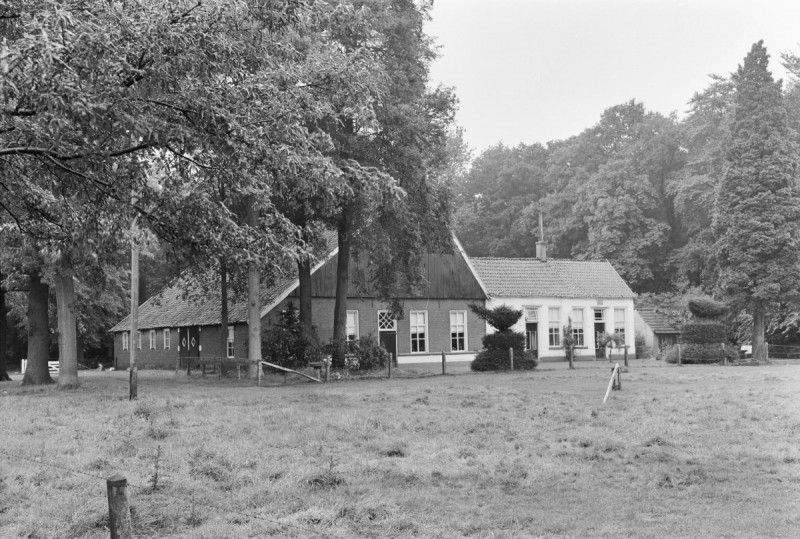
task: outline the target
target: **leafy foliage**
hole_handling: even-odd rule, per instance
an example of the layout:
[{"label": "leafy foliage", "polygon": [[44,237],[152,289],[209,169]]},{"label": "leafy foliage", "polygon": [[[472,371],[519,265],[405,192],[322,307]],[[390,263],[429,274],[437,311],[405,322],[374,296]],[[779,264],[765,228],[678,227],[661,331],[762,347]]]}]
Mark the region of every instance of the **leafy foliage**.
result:
[{"label": "leafy foliage", "polygon": [[485,321],[499,332],[507,332],[522,316],[522,311],[514,309],[505,305],[501,305],[490,309],[482,305],[476,304],[470,304],[470,309],[481,319]]},{"label": "leafy foliage", "polygon": [[299,314],[291,301],[280,314],[278,322],[272,327],[262,333],[262,357],[269,358],[270,362],[295,370],[307,367],[310,362],[320,361],[323,353],[323,348],[316,335],[303,329],[300,323]]},{"label": "leafy foliage", "polygon": [[710,298],[693,298],[688,301],[688,309],[696,318],[705,319],[715,319],[721,317],[726,313],[727,307],[724,303],[718,302]]}]

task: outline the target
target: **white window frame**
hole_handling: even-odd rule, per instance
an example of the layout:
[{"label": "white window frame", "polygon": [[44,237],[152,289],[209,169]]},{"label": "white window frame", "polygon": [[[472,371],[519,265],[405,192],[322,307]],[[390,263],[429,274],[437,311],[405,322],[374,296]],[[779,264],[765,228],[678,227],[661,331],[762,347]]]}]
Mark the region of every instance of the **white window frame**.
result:
[{"label": "white window frame", "polygon": [[[346,310],[346,342],[358,341],[360,335],[359,330],[359,310]],[[351,315],[353,318],[353,325],[350,324],[350,319]]]},{"label": "white window frame", "polygon": [[625,345],[627,343],[626,328],[626,308],[614,308],[614,335],[622,335],[622,345]]},{"label": "white window frame", "polygon": [[[572,329],[573,337],[575,340],[575,346],[581,347],[585,347],[585,313],[584,308],[578,308],[574,307],[572,310]],[[576,315],[580,314],[580,320],[577,320]]]},{"label": "white window frame", "polygon": [[235,358],[235,329],[233,325],[229,325],[227,328],[226,351],[226,358]]},{"label": "white window frame", "polygon": [[392,317],[393,327],[391,328],[381,328],[381,315],[383,314],[390,317],[390,311],[386,310],[378,310],[378,328],[379,332],[386,331],[397,331],[397,322],[396,318]]},{"label": "white window frame", "polygon": [[142,333],[139,329],[139,331],[137,331],[137,349],[140,350],[142,349]]},{"label": "white window frame", "polygon": [[[465,310],[450,310],[450,334],[451,352],[460,352],[468,350],[468,337],[467,330],[468,332],[467,311]],[[453,347],[454,333],[458,334],[459,326],[463,326],[463,336],[459,338],[463,340],[463,347],[461,348]],[[463,324],[458,324],[458,316],[463,314]],[[459,337],[455,336],[457,342]],[[455,317],[455,325],[454,322],[454,315]]]},{"label": "white window frame", "polygon": [[156,330],[152,329],[150,330],[149,331],[149,349],[152,350],[156,349]]},{"label": "white window frame", "polygon": [[129,332],[123,332],[122,335],[122,350],[124,351],[129,350],[130,344],[130,337]]},{"label": "white window frame", "polygon": [[[412,354],[416,354],[427,353],[429,348],[428,316],[428,310],[420,310],[418,311],[410,311],[409,317],[410,329],[409,336],[410,334],[410,350]],[[414,324],[415,315],[417,317],[422,316],[424,319],[424,331],[422,339],[424,346],[421,350],[419,344],[421,339],[418,336],[416,340],[417,348],[416,352],[414,349],[414,328],[418,329],[422,327],[419,323]],[[419,335],[419,331],[417,331],[417,335]]]},{"label": "white window frame", "polygon": [[539,312],[540,306],[525,306],[524,309],[524,317],[526,323],[539,323]]},{"label": "white window frame", "polygon": [[[593,310],[593,314],[594,322],[605,322],[605,310],[607,309],[601,308],[594,308]],[[600,315],[599,319],[597,316],[598,312]]]},{"label": "white window frame", "polygon": [[548,345],[552,348],[556,348],[561,346],[561,311],[560,307],[548,307]]},{"label": "white window frame", "polygon": [[170,328],[164,328],[163,331],[163,341],[164,349],[166,350],[171,348],[171,332]]}]

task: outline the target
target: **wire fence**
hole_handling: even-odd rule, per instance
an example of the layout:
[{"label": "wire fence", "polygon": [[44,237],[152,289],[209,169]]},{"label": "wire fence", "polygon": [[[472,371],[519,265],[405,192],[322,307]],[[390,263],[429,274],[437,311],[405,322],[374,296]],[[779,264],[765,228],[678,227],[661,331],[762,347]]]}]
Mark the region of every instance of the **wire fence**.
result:
[{"label": "wire fence", "polygon": [[[314,536],[339,539],[342,537],[334,533],[271,518],[250,512],[242,511],[232,507],[197,499],[196,497],[176,496],[169,493],[153,484],[145,485],[138,484],[128,481],[126,485],[140,495],[147,495],[152,494],[157,490],[159,494],[187,507],[187,512],[195,511],[198,506],[213,509],[223,515],[234,515],[248,519],[261,521],[281,527],[290,528]],[[107,482],[114,474],[104,477],[96,473],[76,469],[62,464],[58,464],[41,457],[33,458],[18,454],[10,454],[4,449],[0,447],[0,455],[12,462],[21,460],[38,467],[61,471],[99,481],[104,488]]]}]

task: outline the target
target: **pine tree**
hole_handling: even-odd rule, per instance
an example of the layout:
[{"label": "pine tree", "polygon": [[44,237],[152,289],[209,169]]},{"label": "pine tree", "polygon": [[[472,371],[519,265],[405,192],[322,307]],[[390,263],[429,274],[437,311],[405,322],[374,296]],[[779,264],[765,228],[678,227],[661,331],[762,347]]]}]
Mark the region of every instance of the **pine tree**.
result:
[{"label": "pine tree", "polygon": [[717,193],[713,230],[716,240],[715,249],[720,271],[718,287],[730,299],[753,313],[753,357],[766,360],[764,333],[765,314],[770,304],[796,295],[800,284],[800,195],[796,181],[798,166],[796,150],[792,142],[780,81],[774,81],[768,67],[768,55],[762,41],[755,44],[734,76],[735,94],[735,108],[726,157],[727,169]]}]

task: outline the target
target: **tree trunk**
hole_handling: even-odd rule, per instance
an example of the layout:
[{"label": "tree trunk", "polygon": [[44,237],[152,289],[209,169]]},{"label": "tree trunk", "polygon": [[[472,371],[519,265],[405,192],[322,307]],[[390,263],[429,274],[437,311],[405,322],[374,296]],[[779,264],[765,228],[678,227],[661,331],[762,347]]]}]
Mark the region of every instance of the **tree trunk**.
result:
[{"label": "tree trunk", "polygon": [[49,286],[41,281],[41,273],[36,269],[30,275],[27,316],[28,324],[28,335],[27,366],[23,379],[22,385],[41,385],[54,383],[48,369],[48,359],[50,336],[48,311],[49,305]]},{"label": "tree trunk", "polygon": [[311,269],[312,264],[310,258],[305,258],[298,261],[299,287],[299,313],[300,321],[303,331],[306,335],[310,335],[313,331],[312,310]]},{"label": "tree trunk", "polygon": [[752,349],[753,359],[760,361],[766,361],[767,355],[765,336],[765,309],[763,300],[756,300],[754,303],[752,316],[753,320],[753,326]]},{"label": "tree trunk", "polygon": [[346,349],[346,319],[349,276],[349,267],[351,247],[352,206],[348,205],[344,209],[337,228],[338,238],[338,253],[335,302],[334,313],[333,339],[335,344],[333,360],[333,364],[340,368],[344,366]]},{"label": "tree trunk", "polygon": [[[248,269],[248,359],[261,361],[261,344],[260,340],[261,334],[260,274],[257,263],[252,263]],[[248,208],[248,219],[249,225],[255,229],[259,224],[259,212],[255,205],[255,201],[251,199]],[[259,364],[253,362],[249,369],[249,376],[253,379],[258,377]]]},{"label": "tree trunk", "polygon": [[73,272],[69,260],[63,260],[58,268],[55,285],[56,291],[59,359],[59,370],[58,385],[59,389],[73,389],[79,386],[77,363],[77,331],[75,309],[75,296]]},{"label": "tree trunk", "polygon": [[[220,354],[223,359],[227,357],[227,340],[228,314],[228,295],[227,272],[227,267],[224,258],[220,257],[220,297],[221,301],[220,314]],[[224,375],[228,374],[224,364],[220,364],[220,373]]]},{"label": "tree trunk", "polygon": [[0,273],[0,382],[5,381],[12,381],[7,371],[8,345],[9,345],[8,330],[7,308],[5,298],[5,291],[1,284],[2,282],[2,273]]}]

